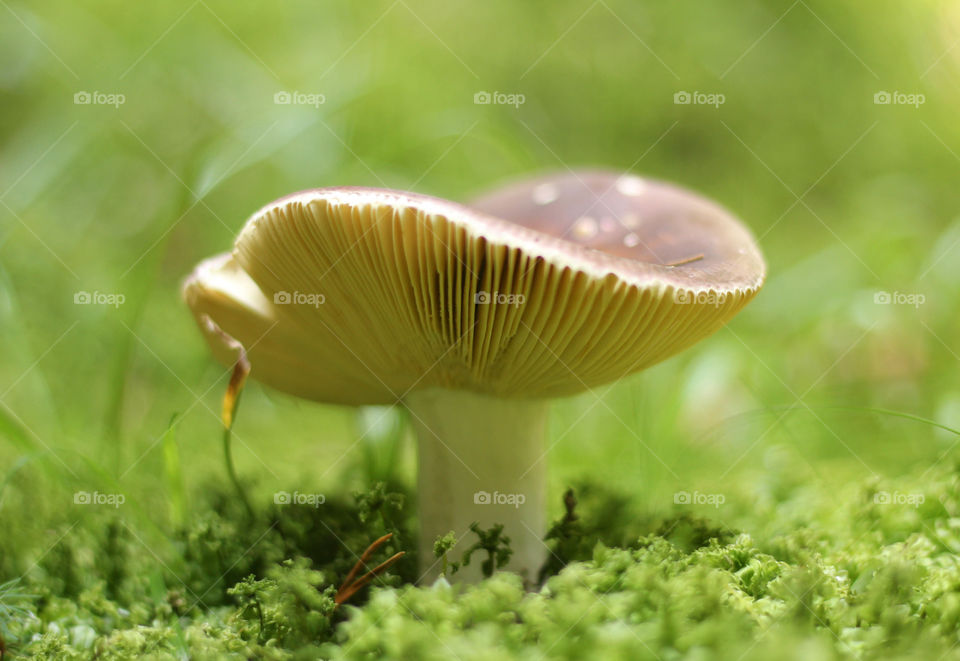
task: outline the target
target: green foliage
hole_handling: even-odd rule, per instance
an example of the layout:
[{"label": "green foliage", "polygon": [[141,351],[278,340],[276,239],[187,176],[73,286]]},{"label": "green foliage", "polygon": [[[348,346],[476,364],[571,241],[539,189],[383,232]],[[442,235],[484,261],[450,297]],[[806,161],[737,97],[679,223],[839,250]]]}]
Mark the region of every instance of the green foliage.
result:
[{"label": "green foliage", "polygon": [[[407,501],[402,493],[387,491],[381,482],[367,491],[354,493],[352,498],[330,497],[320,506],[279,505],[265,512],[258,512],[254,521],[250,521],[245,509],[232,495],[232,490],[216,492],[206,508],[202,508],[191,526],[182,532],[179,544],[186,562],[185,582],[192,594],[206,605],[226,604],[226,589],[252,574],[265,577],[276,563],[299,556],[309,558],[317,568],[329,571],[330,576],[345,576],[356,561],[357,557],[371,542],[387,533],[394,533],[394,537],[379,551],[387,557],[400,550],[409,550],[402,540],[413,539],[410,529],[411,513],[402,506]],[[415,579],[415,561],[405,558],[392,571],[407,580]]]},{"label": "green foliage", "polygon": [[232,616],[240,636],[261,646],[276,646],[301,653],[309,652],[317,641],[328,639],[331,633],[333,616],[336,606],[334,602],[335,587],[324,582],[324,573],[310,569],[309,562],[304,558],[288,560],[269,570],[267,578],[258,580],[252,575],[235,585],[228,592],[241,606]]},{"label": "green foliage", "polygon": [[547,576],[555,574],[572,561],[587,559],[592,544],[590,538],[585,535],[582,524],[575,511],[577,503],[574,490],[568,487],[564,495],[564,503],[565,513],[563,517],[552,525],[545,536],[545,540],[550,548],[550,552],[544,565],[538,575],[538,582],[542,584]]},{"label": "green foliage", "polygon": [[[567,560],[559,571],[546,571],[541,588],[528,592],[517,575],[495,571],[509,549],[498,525],[486,531],[475,526],[471,554],[481,553],[491,577],[471,587],[440,580],[429,586],[414,586],[415,571],[402,562],[344,607],[337,607],[333,597],[361,551],[384,532],[383,508],[389,521],[406,522],[405,498],[378,485],[350,501],[330,496],[321,515],[312,508],[277,507],[257,513],[259,543],[229,486],[218,488],[181,536],[182,570],[156,573],[156,564],[131,551],[137,543],[112,516],[98,519],[21,581],[0,586],[1,634],[18,659],[138,658],[395,659],[682,659],[693,661],[739,658],[749,661],[771,658],[873,661],[884,659],[960,659],[960,561],[960,540],[953,513],[960,512],[960,466],[943,466],[913,479],[852,483],[840,494],[797,486],[784,489],[764,523],[737,531],[721,523],[685,512],[657,521],[615,520],[623,528],[647,528],[627,545],[608,545],[586,523],[622,504],[622,495],[581,484],[579,491],[593,494],[578,504],[568,491],[566,513],[551,529],[549,544]],[[885,503],[882,493],[924,494],[924,503]],[[436,540],[435,553],[447,554],[456,540],[451,534]],[[391,547],[378,550],[374,563],[396,551]],[[110,563],[101,558],[107,548],[114,553]],[[588,539],[594,546],[580,558]]]},{"label": "green foliage", "polygon": [[479,551],[487,554],[481,563],[482,575],[488,578],[492,576],[496,569],[505,566],[508,562],[513,552],[510,546],[510,537],[503,534],[504,525],[496,524],[485,530],[480,528],[476,522],[469,525],[469,530],[476,535],[478,539],[464,550],[460,560],[450,563],[451,574],[456,574],[460,568],[469,566],[472,556]]},{"label": "green foliage", "polygon": [[368,492],[358,492],[354,494],[357,500],[359,517],[362,522],[367,522],[376,518],[382,525],[384,531],[398,533],[397,522],[397,515],[401,512],[404,505],[404,498],[402,494],[397,492],[387,492],[387,484],[378,481]]},{"label": "green foliage", "polygon": [[456,545],[457,541],[456,535],[454,531],[450,531],[446,535],[438,536],[434,543],[433,552],[435,557],[442,560],[441,571],[441,576],[446,576],[450,564],[448,558],[448,553]]},{"label": "green foliage", "polygon": [[670,540],[674,544],[686,550],[695,550],[705,546],[714,540],[729,541],[735,537],[736,532],[722,525],[705,518],[694,516],[687,511],[666,519],[657,529],[656,534]]},{"label": "green foliage", "polygon": [[180,529],[185,523],[185,496],[180,455],[176,432],[178,418],[175,414],[171,419],[167,428],[162,437],[163,465],[164,486],[169,507],[169,515],[172,526]]},{"label": "green foliage", "polygon": [[23,592],[20,586],[20,579],[13,579],[0,585],[0,641],[10,636],[9,626],[11,622],[28,619],[33,616],[30,606],[34,595]]}]

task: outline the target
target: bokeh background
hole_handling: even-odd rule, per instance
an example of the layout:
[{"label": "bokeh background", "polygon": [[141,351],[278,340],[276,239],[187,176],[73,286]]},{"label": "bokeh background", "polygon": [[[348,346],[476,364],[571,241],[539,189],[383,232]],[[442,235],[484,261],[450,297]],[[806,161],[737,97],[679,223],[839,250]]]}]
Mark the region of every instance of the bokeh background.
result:
[{"label": "bokeh background", "polygon": [[[561,488],[589,476],[634,496],[638,508],[670,511],[676,491],[726,494],[726,506],[708,512],[732,522],[786,482],[815,484],[824,494],[855,480],[917,476],[952,453],[958,436],[916,421],[863,410],[883,407],[960,427],[958,166],[960,162],[960,8],[952,2],[773,0],[720,3],[610,0],[459,3],[407,0],[354,3],[195,1],[152,3],[1,0],[0,24],[0,518],[18,517],[24,545],[42,552],[57,536],[41,535],[50,522],[83,518],[71,495],[78,490],[125,493],[131,525],[147,539],[162,536],[211,480],[223,480],[219,411],[228,374],[212,360],[180,297],[180,282],[200,259],[227,249],[248,216],[269,200],[302,188],[348,184],[410,189],[460,201],[520,174],[593,165],[672,180],[715,198],[743,218],[759,238],[771,271],[765,290],[727,329],[676,358],[621,383],[555,404],[551,421],[550,476],[558,513]],[[393,417],[298,401],[249,383],[234,432],[237,469],[264,501],[280,487],[332,493],[386,476],[412,483],[413,446]],[[474,103],[480,92],[522,95],[521,105]],[[122,305],[77,304],[81,292],[115,297]]]}]

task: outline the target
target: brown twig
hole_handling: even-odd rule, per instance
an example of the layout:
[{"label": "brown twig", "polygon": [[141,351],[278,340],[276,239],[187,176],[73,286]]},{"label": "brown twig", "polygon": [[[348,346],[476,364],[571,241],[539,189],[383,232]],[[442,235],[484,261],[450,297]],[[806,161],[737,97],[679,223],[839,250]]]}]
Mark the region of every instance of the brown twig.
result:
[{"label": "brown twig", "polygon": [[690,257],[675,261],[671,262],[665,264],[665,266],[675,267],[680,266],[704,259],[705,255],[702,253]]},{"label": "brown twig", "polygon": [[369,584],[375,578],[384,572],[400,558],[406,555],[404,551],[398,552],[359,578],[354,580],[361,569],[366,567],[366,563],[376,550],[390,539],[394,534],[388,533],[372,543],[364,552],[348,574],[335,596],[334,600],[337,606],[341,605],[351,598],[358,591]]}]

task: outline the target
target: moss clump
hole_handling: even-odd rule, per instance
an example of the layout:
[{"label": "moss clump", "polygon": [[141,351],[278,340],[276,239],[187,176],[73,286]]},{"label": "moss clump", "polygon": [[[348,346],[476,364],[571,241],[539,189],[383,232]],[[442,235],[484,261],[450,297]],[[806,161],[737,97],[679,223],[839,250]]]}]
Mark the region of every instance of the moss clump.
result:
[{"label": "moss clump", "polygon": [[[335,602],[337,589],[368,544],[388,532],[396,535],[370,559],[371,565],[412,546],[409,498],[378,486],[351,499],[331,497],[323,508],[275,508],[257,513],[255,522],[220,490],[213,491],[207,511],[179,534],[163,569],[129,530],[108,518],[87,526],[58,552],[49,554],[21,581],[0,587],[3,640],[19,659],[172,659],[176,658],[351,659],[709,659],[960,659],[960,525],[960,471],[944,468],[916,483],[851,485],[846,494],[828,494],[800,486],[787,490],[756,513],[756,526],[740,525],[742,531],[682,512],[659,521],[630,516],[621,496],[590,485],[565,496],[566,514],[552,526],[548,541],[556,555],[543,571],[541,588],[527,592],[516,574],[498,573],[476,585],[415,586],[414,560],[405,557],[342,607]],[[482,530],[471,544],[487,558],[503,549]],[[905,505],[876,495],[895,491],[925,494]],[[462,553],[442,542],[437,550],[462,563]],[[114,554],[109,562],[100,557],[107,548]],[[627,542],[622,531],[640,531]]]}]

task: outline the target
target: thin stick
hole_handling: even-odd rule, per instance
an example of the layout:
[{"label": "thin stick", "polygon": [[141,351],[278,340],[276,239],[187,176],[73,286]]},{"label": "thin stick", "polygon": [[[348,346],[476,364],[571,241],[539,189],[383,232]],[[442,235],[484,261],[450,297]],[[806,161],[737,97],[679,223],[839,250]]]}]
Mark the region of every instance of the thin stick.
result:
[{"label": "thin stick", "polygon": [[335,603],[339,605],[347,601],[358,591],[370,583],[375,578],[391,566],[398,560],[405,555],[405,551],[400,551],[381,563],[358,579],[354,580],[361,569],[366,567],[366,563],[375,552],[392,537],[394,533],[389,533],[376,540],[365,550],[346,577],[335,597]]},{"label": "thin stick", "polygon": [[375,541],[367,548],[344,580],[344,585],[350,584],[356,575],[369,559],[375,551],[387,541],[392,538],[393,533],[388,533]]},{"label": "thin stick", "polygon": [[680,266],[704,259],[705,255],[702,253],[683,259],[671,262],[666,263],[665,266],[675,267],[676,266]]},{"label": "thin stick", "polygon": [[375,578],[385,571],[407,553],[404,551],[399,551],[349,586],[345,591],[342,587],[335,600],[338,605],[347,601],[358,591],[369,584]]}]

